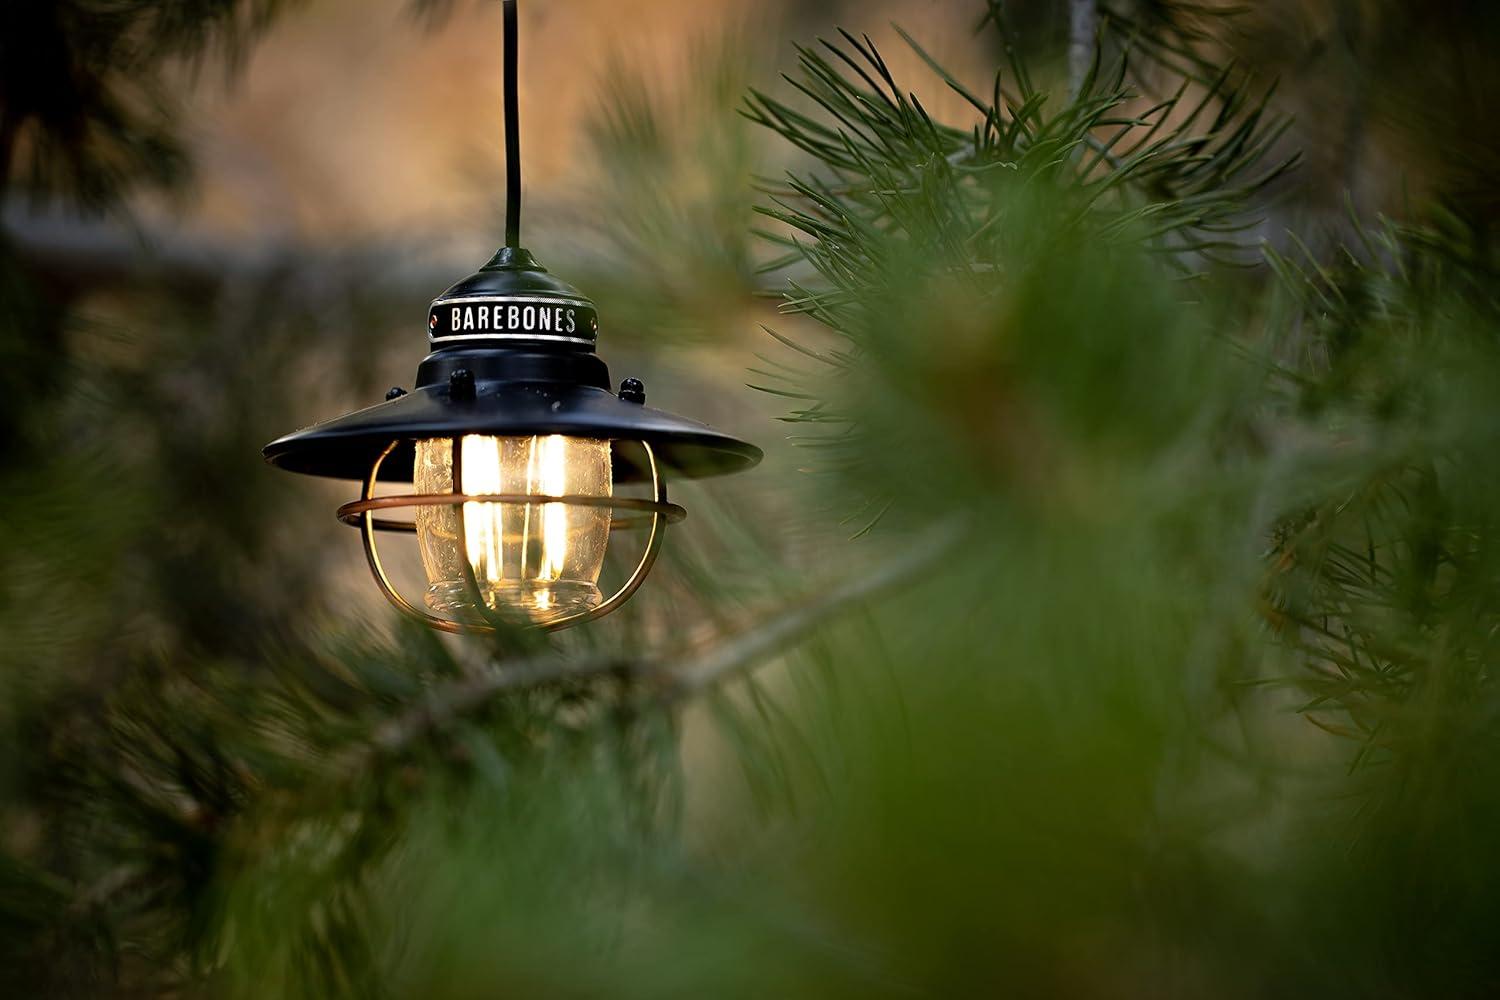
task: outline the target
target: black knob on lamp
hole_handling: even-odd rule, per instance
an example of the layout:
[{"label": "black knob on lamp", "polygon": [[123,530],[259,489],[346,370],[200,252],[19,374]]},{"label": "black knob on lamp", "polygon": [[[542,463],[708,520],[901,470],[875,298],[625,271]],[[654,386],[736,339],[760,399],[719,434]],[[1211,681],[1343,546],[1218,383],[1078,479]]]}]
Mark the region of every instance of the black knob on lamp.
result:
[{"label": "black knob on lamp", "polygon": [[449,379],[449,391],[450,399],[455,402],[465,402],[474,400],[476,396],[476,388],[474,374],[468,368],[458,368],[451,372]]},{"label": "black knob on lamp", "polygon": [[643,382],[636,378],[627,378],[622,381],[618,395],[622,401],[638,404],[645,404],[645,388]]}]

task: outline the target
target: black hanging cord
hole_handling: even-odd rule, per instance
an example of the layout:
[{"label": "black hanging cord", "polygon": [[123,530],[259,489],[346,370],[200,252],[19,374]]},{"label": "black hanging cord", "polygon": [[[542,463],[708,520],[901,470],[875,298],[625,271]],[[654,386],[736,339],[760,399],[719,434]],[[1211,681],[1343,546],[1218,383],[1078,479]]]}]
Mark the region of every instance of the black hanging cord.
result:
[{"label": "black hanging cord", "polygon": [[519,246],[521,183],[519,143],[518,78],[518,37],[516,0],[503,0],[504,40],[503,48],[504,68],[504,106],[507,178],[506,223],[506,246],[517,250]]}]

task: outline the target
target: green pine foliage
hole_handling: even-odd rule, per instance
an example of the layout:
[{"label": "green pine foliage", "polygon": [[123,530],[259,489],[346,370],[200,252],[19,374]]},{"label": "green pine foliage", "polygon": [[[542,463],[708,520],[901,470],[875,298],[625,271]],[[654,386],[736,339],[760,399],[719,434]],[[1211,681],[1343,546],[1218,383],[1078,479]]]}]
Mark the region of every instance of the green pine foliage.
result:
[{"label": "green pine foliage", "polygon": [[189,166],[174,117],[173,72],[192,69],[216,51],[233,66],[286,3],[282,0],[56,0],[7,4],[0,13],[0,165],[5,179],[37,199],[61,198],[82,210],[95,212],[116,207],[132,187],[142,184],[168,188],[182,183]]}]

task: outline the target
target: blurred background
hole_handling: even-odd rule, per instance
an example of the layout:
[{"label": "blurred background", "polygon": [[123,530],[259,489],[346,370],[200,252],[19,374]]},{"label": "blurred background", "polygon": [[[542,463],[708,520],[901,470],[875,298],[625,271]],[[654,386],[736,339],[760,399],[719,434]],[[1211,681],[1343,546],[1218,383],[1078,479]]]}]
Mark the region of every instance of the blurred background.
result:
[{"label": "blurred background", "polygon": [[399,620],[370,582],[357,537],[332,517],[358,486],[284,475],[260,460],[266,441],[411,386],[429,300],[484,262],[504,238],[500,3],[484,0],[23,0],[0,9],[0,816],[0,981],[16,996],[1491,996],[1500,990],[1500,648],[1500,276],[1493,246],[1500,150],[1484,122],[1498,93],[1499,13],[1477,3],[888,0],[520,0],[524,244],[600,305],[600,351],[615,378],[642,377],[652,402],[761,444],[767,459],[749,475],[673,487],[689,512],[642,592],[609,620],[553,636],[437,637]]}]

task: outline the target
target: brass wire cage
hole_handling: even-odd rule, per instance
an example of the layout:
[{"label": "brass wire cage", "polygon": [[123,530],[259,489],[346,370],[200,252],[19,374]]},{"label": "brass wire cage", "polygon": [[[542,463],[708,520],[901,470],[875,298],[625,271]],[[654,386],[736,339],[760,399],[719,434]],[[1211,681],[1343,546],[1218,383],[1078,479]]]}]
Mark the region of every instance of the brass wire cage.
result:
[{"label": "brass wire cage", "polygon": [[[481,621],[467,621],[445,618],[420,608],[407,599],[391,581],[380,558],[377,531],[416,533],[415,523],[375,517],[375,511],[442,505],[458,508],[467,503],[524,504],[540,503],[611,508],[645,512],[643,516],[611,518],[610,532],[650,527],[642,555],[625,582],[601,603],[591,609],[536,624],[543,631],[553,631],[602,617],[625,603],[645,580],[660,550],[666,525],[684,520],[687,510],[667,499],[666,485],[649,442],[636,442],[644,451],[650,471],[651,499],[612,496],[528,494],[471,494],[457,491],[442,493],[375,495],[381,466],[401,442],[393,440],[380,454],[362,483],[361,498],[341,505],[336,514],[343,523],[360,528],[365,555],[376,583],[385,598],[406,616],[432,628],[451,633],[492,634],[504,626],[504,621],[491,610],[470,562],[460,559],[473,609]],[[451,438],[455,484],[462,482],[462,457],[461,438]],[[457,517],[460,551],[467,548],[465,518]]]}]

